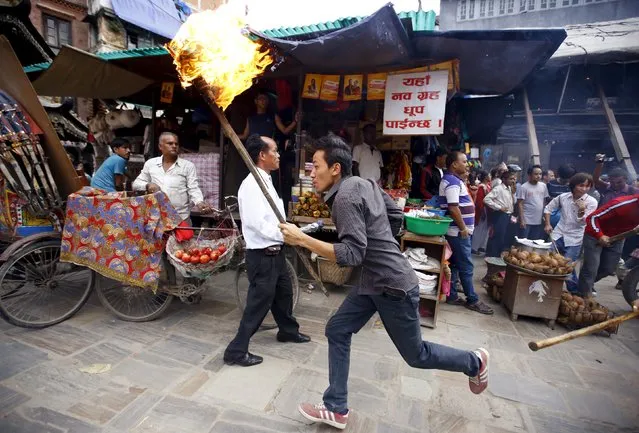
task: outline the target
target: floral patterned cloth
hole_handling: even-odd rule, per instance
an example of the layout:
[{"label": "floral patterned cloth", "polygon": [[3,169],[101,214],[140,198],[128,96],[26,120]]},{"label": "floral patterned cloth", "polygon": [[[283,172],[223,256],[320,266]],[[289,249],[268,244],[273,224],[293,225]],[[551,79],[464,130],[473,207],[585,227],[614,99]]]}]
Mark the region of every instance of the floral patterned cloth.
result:
[{"label": "floral patterned cloth", "polygon": [[177,227],[181,219],[163,192],[130,198],[121,192],[109,193],[99,189],[85,187],[68,197],[61,249],[61,261],[69,262],[88,267],[106,277],[128,284],[142,287],[157,288],[162,262],[161,258],[164,247],[164,233]]}]

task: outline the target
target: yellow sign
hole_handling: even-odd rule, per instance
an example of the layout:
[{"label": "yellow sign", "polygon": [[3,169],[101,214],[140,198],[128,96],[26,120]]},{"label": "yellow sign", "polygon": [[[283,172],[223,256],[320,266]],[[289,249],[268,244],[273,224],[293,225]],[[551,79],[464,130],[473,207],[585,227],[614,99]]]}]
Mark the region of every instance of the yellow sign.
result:
[{"label": "yellow sign", "polygon": [[318,99],[320,95],[320,91],[322,76],[318,74],[306,74],[303,89],[302,97],[310,99]]},{"label": "yellow sign", "polygon": [[172,103],[173,101],[174,89],[175,84],[173,83],[167,82],[163,82],[161,88],[160,102],[163,103]]},{"label": "yellow sign", "polygon": [[386,81],[387,75],[386,73],[377,73],[373,74],[367,74],[367,100],[384,100],[385,96]]},{"label": "yellow sign", "polygon": [[346,101],[360,100],[362,96],[363,74],[359,74],[357,75],[345,75],[344,79],[343,88],[343,99]]},{"label": "yellow sign", "polygon": [[320,94],[320,99],[327,101],[336,101],[338,96],[340,79],[340,75],[322,75],[322,82]]}]

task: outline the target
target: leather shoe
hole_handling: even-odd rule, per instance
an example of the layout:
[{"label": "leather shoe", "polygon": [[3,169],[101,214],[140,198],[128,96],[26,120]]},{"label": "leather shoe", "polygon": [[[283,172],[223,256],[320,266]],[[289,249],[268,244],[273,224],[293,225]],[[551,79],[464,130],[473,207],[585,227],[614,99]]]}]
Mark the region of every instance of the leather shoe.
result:
[{"label": "leather shoe", "polygon": [[277,341],[280,342],[306,343],[311,341],[310,337],[306,335],[301,333],[293,334],[288,334],[278,333],[277,336]]},{"label": "leather shoe", "polygon": [[224,360],[225,364],[230,365],[236,365],[244,367],[248,367],[252,366],[257,365],[263,362],[263,357],[255,355],[250,353],[246,353],[243,357],[233,360]]}]

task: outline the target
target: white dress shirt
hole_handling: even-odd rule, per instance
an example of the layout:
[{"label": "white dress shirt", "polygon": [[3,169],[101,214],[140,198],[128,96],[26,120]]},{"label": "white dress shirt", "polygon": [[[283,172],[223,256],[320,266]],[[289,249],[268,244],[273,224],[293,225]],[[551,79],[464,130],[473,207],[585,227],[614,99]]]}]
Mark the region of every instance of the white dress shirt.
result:
[{"label": "white dress shirt", "polygon": [[162,162],[162,157],[150,158],[145,164],[141,172],[132,185],[133,190],[145,190],[148,184],[151,183],[158,185],[162,191],[168,196],[169,200],[184,221],[190,217],[191,206],[200,204],[204,200],[203,195],[198,185],[198,181],[196,169],[193,163],[184,159],[178,157],[176,161],[168,170],[164,170]]},{"label": "white dress shirt", "polygon": [[[283,244],[283,236],[278,226],[279,221],[261,190],[256,180],[250,172],[240,185],[238,193],[238,201],[240,214],[240,218],[242,223],[242,233],[245,240],[247,249],[263,249],[270,246]],[[268,191],[275,202],[282,215],[285,216],[283,201],[279,197],[273,185],[271,176],[264,170],[257,168],[258,171],[267,185]]]},{"label": "white dress shirt", "polygon": [[360,177],[366,179],[370,179],[377,183],[381,177],[381,169],[383,166],[383,161],[381,153],[379,150],[371,148],[368,144],[363,143],[354,147],[352,156],[353,162],[357,162]]},{"label": "white dress shirt", "polygon": [[[583,241],[585,226],[585,218],[597,209],[598,201],[591,196],[586,194],[577,200],[574,200],[572,192],[561,194],[553,199],[544,209],[544,214],[552,214],[556,209],[560,209],[560,219],[552,234],[553,241],[563,237],[565,246],[580,246]],[[581,218],[578,217],[578,210],[577,203],[584,202],[585,206],[585,212]]]},{"label": "white dress shirt", "polygon": [[512,214],[514,210],[514,196],[512,192],[509,187],[502,183],[493,188],[489,194],[484,198],[484,202],[485,206],[497,211],[502,211],[503,207],[507,209],[506,213]]}]

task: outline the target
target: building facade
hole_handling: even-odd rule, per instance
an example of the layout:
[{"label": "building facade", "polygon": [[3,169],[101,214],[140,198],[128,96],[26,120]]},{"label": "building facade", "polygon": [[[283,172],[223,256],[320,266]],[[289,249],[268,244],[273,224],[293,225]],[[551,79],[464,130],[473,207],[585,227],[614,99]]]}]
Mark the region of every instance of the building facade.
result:
[{"label": "building facade", "polygon": [[510,28],[541,27],[562,27],[569,25],[608,21],[614,21],[639,16],[639,1],[633,0],[442,0],[440,8],[440,26],[443,31],[457,30],[505,29]]}]

